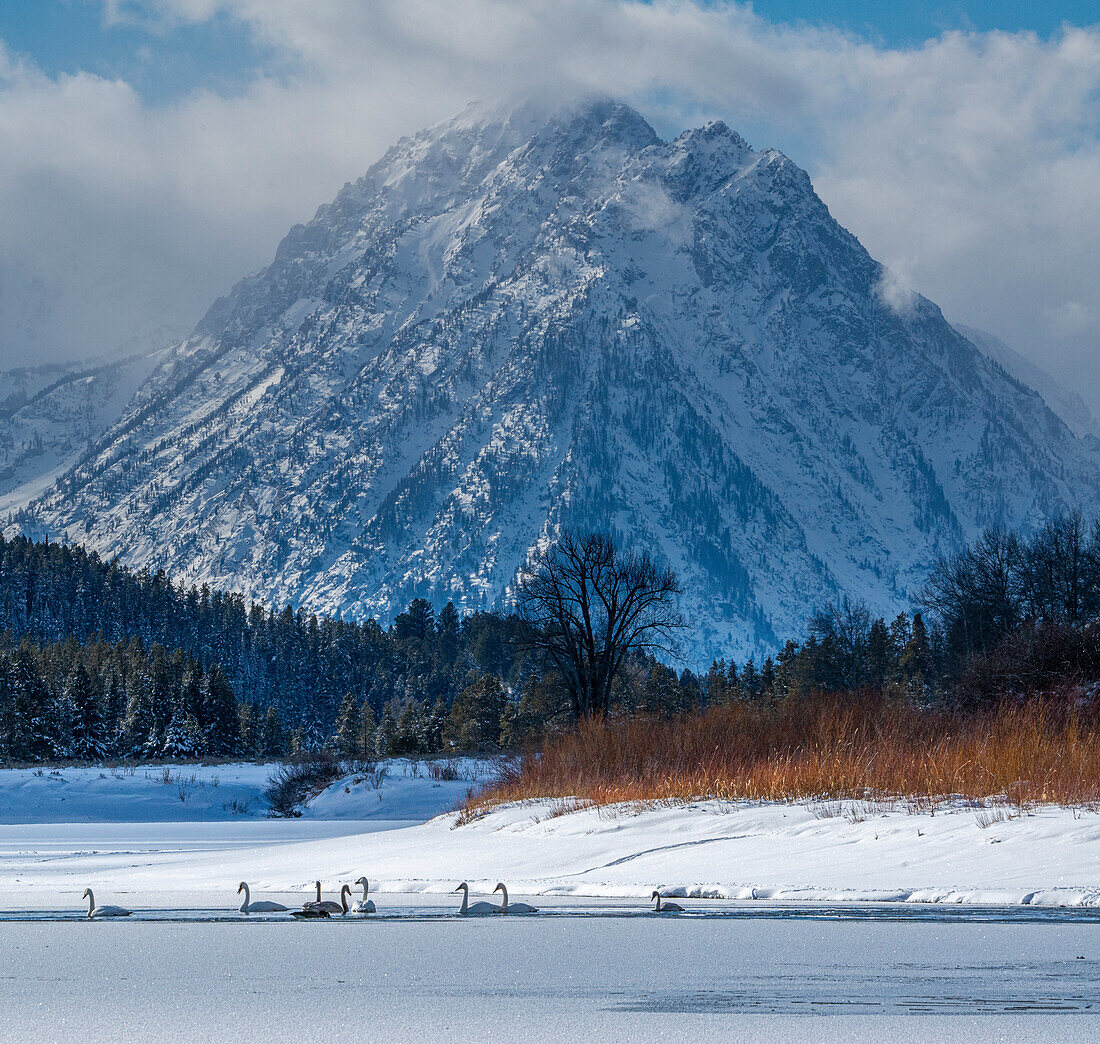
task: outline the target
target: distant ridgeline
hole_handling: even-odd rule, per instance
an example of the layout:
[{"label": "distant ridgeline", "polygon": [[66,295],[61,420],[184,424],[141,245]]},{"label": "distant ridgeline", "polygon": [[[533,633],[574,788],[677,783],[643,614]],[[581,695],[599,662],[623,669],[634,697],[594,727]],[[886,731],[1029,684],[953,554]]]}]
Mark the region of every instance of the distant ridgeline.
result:
[{"label": "distant ridgeline", "polygon": [[[373,621],[357,624],[283,609],[278,614],[237,594],[174,585],[163,573],[136,572],[76,547],[0,537],[0,759],[30,762],[54,757],[232,755],[278,756],[290,745],[318,747],[342,727],[348,753],[370,753],[359,731],[375,729],[374,720],[395,731],[403,708],[416,704],[415,731],[434,730],[436,736],[410,736],[405,746],[432,748],[458,695],[487,675],[497,679],[496,691],[518,680],[523,658],[509,640],[518,622],[484,612],[462,619],[450,604],[436,615],[428,603],[418,599],[386,630]],[[388,752],[392,737],[380,737]]]}]

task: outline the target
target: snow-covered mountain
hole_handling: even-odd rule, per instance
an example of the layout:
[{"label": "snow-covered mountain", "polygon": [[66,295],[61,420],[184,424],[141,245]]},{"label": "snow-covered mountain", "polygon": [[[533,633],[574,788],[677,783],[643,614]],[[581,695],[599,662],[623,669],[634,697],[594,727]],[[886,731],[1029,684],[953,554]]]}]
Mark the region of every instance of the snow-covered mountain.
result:
[{"label": "snow-covered mountain", "polygon": [[1074,433],[1080,436],[1090,434],[1100,436],[1100,423],[1079,394],[1067,388],[1047,372],[993,334],[955,322],[954,328],[968,339],[986,355],[998,362],[1009,374],[1029,387],[1039,392],[1048,405],[1064,420]]},{"label": "snow-covered mountain", "polygon": [[4,516],[25,506],[76,463],[87,449],[115,422],[130,399],[159,362],[163,352],[146,350],[126,357],[92,361],[82,365],[54,364],[0,370],[0,515]]},{"label": "snow-covered mountain", "polygon": [[532,107],[490,115],[475,110],[396,144],[368,173],[286,236],[269,268],[242,281],[164,361],[97,445],[20,519],[189,581],[206,581],[349,616],[389,616],[418,594],[470,610],[499,603],[533,550],[564,526],[605,527],[669,560],[685,584],[687,614],[695,625],[691,659],[758,650],[796,632],[813,609],[843,590],[886,612],[902,607],[933,555],[991,523],[1030,524],[1071,506],[1097,506],[1100,454],[948,324],[934,304],[903,289],[831,216],[803,171],[776,150],[755,151],[722,122],[665,141],[630,107],[602,100],[544,118]]}]

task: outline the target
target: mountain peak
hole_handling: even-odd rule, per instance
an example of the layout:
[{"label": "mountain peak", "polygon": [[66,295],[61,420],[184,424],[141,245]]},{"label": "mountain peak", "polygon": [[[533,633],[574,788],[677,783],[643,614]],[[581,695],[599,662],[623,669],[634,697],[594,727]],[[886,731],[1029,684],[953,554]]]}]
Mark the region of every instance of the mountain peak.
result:
[{"label": "mountain peak", "polygon": [[724,138],[743,150],[749,151],[750,148],[742,136],[732,129],[723,120],[710,120],[700,128],[684,132],[695,141],[710,141]]},{"label": "mountain peak", "polygon": [[568,119],[568,125],[586,133],[598,144],[619,144],[638,149],[657,144],[660,140],[651,125],[633,107],[610,98],[599,98],[587,102],[578,107]]},{"label": "mountain peak", "polygon": [[313,609],[389,619],[417,595],[469,611],[503,603],[533,552],[566,527],[605,531],[667,559],[685,584],[687,614],[698,622],[691,660],[769,651],[816,607],[844,592],[867,600],[882,614],[902,609],[929,559],[990,524],[1025,525],[1071,507],[1099,507],[1100,460],[1032,394],[950,328],[934,307],[898,308],[877,290],[881,268],[829,214],[798,165],[769,150],[755,152],[720,120],[663,142],[635,109],[609,98],[547,111],[537,104],[487,113],[480,107],[397,143],[367,174],[285,239],[270,267],[241,283],[151,377],[114,427],[32,507],[36,523],[131,563]]}]

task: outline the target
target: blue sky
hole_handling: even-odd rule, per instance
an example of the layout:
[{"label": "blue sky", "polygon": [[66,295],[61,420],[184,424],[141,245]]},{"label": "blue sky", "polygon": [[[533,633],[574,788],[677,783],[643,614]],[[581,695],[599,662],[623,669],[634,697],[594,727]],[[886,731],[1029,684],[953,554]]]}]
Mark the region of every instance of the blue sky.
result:
[{"label": "blue sky", "polygon": [[84,71],[129,82],[151,103],[170,101],[197,88],[231,93],[245,88],[258,71],[276,62],[270,49],[258,44],[246,27],[222,14],[208,21],[157,28],[144,24],[113,21],[96,0],[5,0],[0,5],[0,38],[11,51],[28,58],[47,75],[72,74]]},{"label": "blue sky", "polygon": [[[90,72],[127,81],[151,104],[170,102],[197,88],[226,94],[244,90],[257,74],[278,76],[294,68],[287,56],[258,41],[244,25],[222,13],[197,23],[174,19],[170,25],[152,25],[146,20],[109,18],[100,0],[4,0],[0,5],[0,38],[12,52],[28,57],[47,74]],[[947,31],[1031,31],[1047,38],[1065,23],[1081,25],[1100,22],[1096,0],[965,0],[756,0],[750,7],[769,22],[835,27],[889,47],[914,47]]]},{"label": "blue sky", "polygon": [[870,0],[759,0],[752,5],[757,13],[773,21],[796,22],[800,20],[815,24],[833,25],[877,40],[889,46],[912,46],[950,30],[990,31],[1032,31],[1045,36],[1058,30],[1064,22],[1083,24],[1100,21],[1096,0],[1068,0],[1064,2],[1032,0]]},{"label": "blue sky", "polygon": [[214,299],[270,260],[281,236],[364,171],[396,138],[456,114],[469,102],[611,94],[633,104],[665,135],[720,117],[758,148],[777,146],[807,171],[833,214],[903,283],[941,305],[947,317],[994,333],[1100,405],[1100,28],[1097,2],[759,0],[751,6],[707,0],[0,0],[0,366],[100,355],[188,332]]}]

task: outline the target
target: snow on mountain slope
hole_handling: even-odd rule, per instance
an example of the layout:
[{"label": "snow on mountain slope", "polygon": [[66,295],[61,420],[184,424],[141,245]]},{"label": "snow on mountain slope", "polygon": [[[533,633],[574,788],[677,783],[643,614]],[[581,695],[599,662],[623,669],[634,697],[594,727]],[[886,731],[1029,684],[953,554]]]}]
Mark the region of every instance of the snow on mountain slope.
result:
[{"label": "snow on mountain slope", "polygon": [[1049,374],[997,337],[982,330],[956,323],[955,329],[974,344],[978,349],[998,363],[1013,377],[1039,392],[1048,405],[1063,419],[1073,432],[1079,436],[1100,434],[1100,423],[1080,395],[1065,387]]},{"label": "snow on mountain slope", "polygon": [[500,603],[532,551],[564,526],[605,528],[668,559],[685,584],[694,660],[770,648],[802,626],[810,610],[845,590],[886,613],[902,607],[933,555],[991,523],[1032,524],[1071,506],[1096,507],[1100,460],[1046,405],[954,330],[931,302],[905,291],[834,221],[804,172],[775,150],[754,151],[727,126],[715,122],[666,142],[630,107],[603,100],[545,118],[532,107],[492,115],[474,110],[401,142],[306,225],[292,228],[269,268],[242,281],[164,361],[97,446],[33,505],[33,517],[19,520],[172,574],[354,616],[390,616],[418,594],[468,610]]},{"label": "snow on mountain slope", "polygon": [[135,392],[156,366],[162,352],[146,351],[111,361],[94,361],[82,366],[53,364],[0,371],[0,514],[17,511],[45,490],[80,458],[81,454],[113,424]]}]

